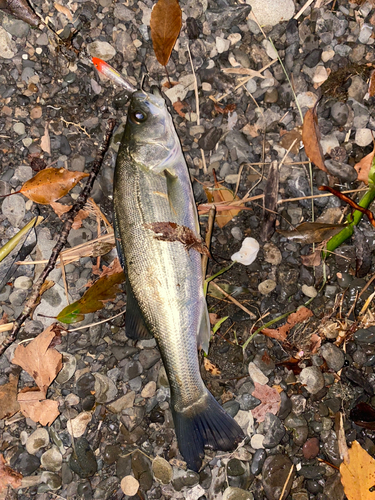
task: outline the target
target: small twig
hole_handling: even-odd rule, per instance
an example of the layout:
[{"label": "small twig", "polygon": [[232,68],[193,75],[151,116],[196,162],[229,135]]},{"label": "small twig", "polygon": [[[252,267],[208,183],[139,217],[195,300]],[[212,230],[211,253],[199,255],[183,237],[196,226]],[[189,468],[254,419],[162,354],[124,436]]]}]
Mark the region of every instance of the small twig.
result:
[{"label": "small twig", "polygon": [[22,325],[32,311],[36,301],[39,296],[40,290],[45,280],[49,274],[54,268],[61,251],[64,247],[75,218],[79,211],[83,208],[86,203],[91,190],[104,159],[104,156],[108,149],[111,137],[115,124],[115,120],[108,120],[106,128],[105,138],[98,152],[97,157],[94,163],[90,174],[85,185],[71,209],[66,213],[65,221],[58,240],[52,251],[50,258],[42,273],[34,284],[31,295],[24,307],[22,312],[14,322],[14,327],[10,336],[4,340],[0,348],[0,355],[15,341]]},{"label": "small twig", "polygon": [[[333,194],[331,193],[328,193],[324,194],[315,195],[299,197],[294,198],[282,199],[278,201],[278,204],[282,204],[282,203],[298,201],[302,200],[319,198],[333,196]],[[367,191],[367,188],[361,188],[357,189],[344,191],[340,192],[343,194],[353,193]]]},{"label": "small twig", "polygon": [[328,191],[340,199],[345,202],[351,207],[361,212],[366,215],[373,226],[375,227],[375,218],[373,213],[368,209],[362,207],[355,202],[350,198],[341,192],[336,190],[335,189],[328,186],[320,186],[317,188],[321,191]]},{"label": "small twig", "polygon": [[286,490],[288,484],[291,476],[294,470],[294,464],[292,464],[290,469],[289,473],[285,482],[279,498],[279,500],[283,500],[284,494]]},{"label": "small twig", "polygon": [[256,315],[249,310],[229,294],[223,290],[220,286],[218,286],[215,282],[211,281],[209,286],[213,286],[218,290],[227,298],[236,305],[249,315],[251,319],[255,319]]},{"label": "small twig", "polygon": [[63,260],[62,253],[60,253],[60,259],[62,275],[64,286],[67,302],[68,306],[70,304],[69,300],[68,287],[66,279],[65,268],[65,264]]},{"label": "small twig", "polygon": [[120,313],[116,314],[116,315],[100,321],[89,324],[79,327],[72,329],[66,331],[70,332],[68,333],[77,331],[104,323],[106,323],[126,313],[124,312],[126,311],[121,311]]},{"label": "small twig", "polygon": [[307,0],[307,1],[302,7],[299,11],[293,18],[297,20],[302,14],[311,4],[315,0]]},{"label": "small twig", "polygon": [[[211,239],[212,235],[215,217],[216,212],[216,208],[214,204],[210,209],[209,214],[207,230],[205,240],[206,247],[210,250]],[[207,254],[203,254],[202,261],[202,274],[204,280],[206,278],[206,274],[209,256]]]}]

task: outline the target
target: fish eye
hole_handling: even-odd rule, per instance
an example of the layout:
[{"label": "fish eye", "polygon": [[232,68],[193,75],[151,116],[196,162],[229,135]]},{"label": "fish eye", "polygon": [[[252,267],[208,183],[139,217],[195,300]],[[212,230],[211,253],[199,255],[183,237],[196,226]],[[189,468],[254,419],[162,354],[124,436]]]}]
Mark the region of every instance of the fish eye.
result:
[{"label": "fish eye", "polygon": [[147,114],[144,112],[140,110],[136,110],[131,113],[131,119],[134,123],[139,124],[145,122],[147,119]]}]

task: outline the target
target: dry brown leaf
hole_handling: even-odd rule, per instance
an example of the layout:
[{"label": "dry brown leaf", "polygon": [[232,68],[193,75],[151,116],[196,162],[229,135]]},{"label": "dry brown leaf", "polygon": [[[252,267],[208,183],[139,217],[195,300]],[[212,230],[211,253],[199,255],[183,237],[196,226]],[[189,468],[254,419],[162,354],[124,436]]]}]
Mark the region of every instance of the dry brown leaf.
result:
[{"label": "dry brown leaf", "polygon": [[220,375],[221,374],[221,370],[206,357],[204,357],[204,367],[207,372],[211,373],[211,375],[216,376]]},{"label": "dry brown leaf", "polygon": [[322,250],[318,249],[316,251],[311,254],[307,255],[301,255],[301,260],[303,265],[309,267],[318,267],[321,263],[321,251]]},{"label": "dry brown leaf", "polygon": [[209,313],[210,324],[212,325],[212,326],[216,324],[218,320],[218,315],[215,313]]},{"label": "dry brown leaf", "polygon": [[254,418],[256,418],[259,422],[263,422],[267,413],[271,413],[276,415],[280,407],[281,402],[281,398],[279,393],[277,389],[266,385],[262,385],[254,381],[255,388],[251,396],[253,396],[261,401],[261,404],[251,411]]},{"label": "dry brown leaf", "polygon": [[373,71],[370,78],[369,89],[369,93],[370,97],[371,97],[375,96],[375,71]]},{"label": "dry brown leaf", "polygon": [[33,201],[40,204],[49,204],[64,196],[82,179],[90,175],[86,173],[77,171],[70,171],[63,168],[57,169],[52,167],[43,170],[38,173],[31,179],[25,182],[20,190],[20,192]]},{"label": "dry brown leaf", "polygon": [[369,171],[370,171],[373,159],[374,159],[375,148],[374,146],[374,150],[363,158],[354,166],[358,174],[358,181],[362,181],[367,185],[368,185],[368,181]]},{"label": "dry brown leaf", "polygon": [[[215,187],[211,188],[212,187],[203,186],[209,203],[217,203],[239,201],[239,197],[234,195],[232,191],[226,188],[221,186],[219,183],[215,182]],[[241,210],[233,208],[233,209],[222,212],[216,213],[215,219],[219,227],[222,228],[234,218]]]},{"label": "dry brown leaf", "polygon": [[310,340],[310,347],[309,347],[311,354],[316,354],[319,349],[321,345],[321,337],[315,333],[311,335]]},{"label": "dry brown leaf", "polygon": [[305,307],[300,307],[296,312],[289,315],[286,323],[282,326],[276,329],[266,328],[262,330],[262,333],[267,336],[283,342],[286,338],[289,332],[296,324],[301,323],[313,315],[312,311]]},{"label": "dry brown leaf", "polygon": [[182,14],[181,9],[177,0],[158,0],[151,13],[150,27],[153,46],[156,57],[160,64],[166,66],[169,60],[172,51],[180,32],[182,24]]},{"label": "dry brown leaf", "polygon": [[[300,147],[300,143],[302,139],[302,128],[303,127],[299,126],[293,129],[293,130],[283,133],[280,141],[280,145],[285,149],[287,150],[292,146],[290,151],[294,154],[298,154],[299,152]],[[292,145],[294,143],[293,147]]]},{"label": "dry brown leaf", "polygon": [[184,245],[184,246],[187,251],[192,249],[204,255],[210,256],[209,250],[199,235],[198,238],[189,227],[171,222],[157,222],[153,223],[143,224],[146,229],[152,230],[155,234],[154,238],[160,241],[173,242],[179,242]]},{"label": "dry brown leaf", "polygon": [[45,395],[49,386],[56,377],[62,366],[62,355],[54,349],[49,347],[52,340],[55,336],[53,329],[53,324],[41,333],[25,347],[24,345],[20,344],[16,348],[14,357],[12,363],[20,366],[32,376],[39,388]]},{"label": "dry brown leaf", "polygon": [[57,11],[63,14],[71,21],[73,21],[73,17],[72,14],[69,9],[65,6],[58,3],[54,3],[54,6]]},{"label": "dry brown leaf", "polygon": [[[81,209],[78,213],[74,219],[74,221],[72,227],[74,229],[79,229],[82,225],[82,221],[86,219],[90,214],[89,210]],[[50,205],[58,216],[60,219],[63,214],[64,214],[69,211],[72,207],[72,205],[66,205],[56,202],[51,202]]]},{"label": "dry brown leaf", "polygon": [[177,101],[173,103],[173,107],[178,114],[183,118],[185,118],[186,112],[189,108],[189,107],[185,101]]},{"label": "dry brown leaf", "polygon": [[9,383],[0,386],[0,420],[11,416],[15,414],[20,409],[19,405],[17,401],[17,392],[18,380],[19,376],[11,373],[9,376]]},{"label": "dry brown leaf", "polygon": [[20,487],[21,485],[22,474],[15,471],[7,465],[4,458],[2,454],[0,454],[0,493],[7,490],[8,486],[10,486],[15,489]]},{"label": "dry brown leaf", "polygon": [[315,222],[304,222],[296,227],[290,231],[281,230],[277,230],[281,235],[287,238],[304,244],[319,243],[329,239],[341,231],[345,226],[344,224],[330,224]]},{"label": "dry brown leaf", "polygon": [[318,121],[316,111],[316,105],[305,113],[302,131],[302,139],[307,157],[320,169],[328,173],[329,173],[325,166],[323,152],[320,143],[320,132],[318,126]]},{"label": "dry brown leaf", "polygon": [[[31,418],[34,422],[39,423],[44,426],[51,425],[60,414],[58,407],[58,402],[56,401],[44,399],[39,401],[22,401],[19,399],[20,408],[23,415],[27,418]],[[23,396],[20,393],[19,398]]]},{"label": "dry brown leaf", "polygon": [[357,441],[354,441],[351,447],[348,451],[349,460],[344,460],[340,466],[341,481],[344,487],[344,490],[348,500],[375,500],[375,491],[372,490],[375,485],[375,461],[361,446]]},{"label": "dry brown leaf", "polygon": [[41,141],[40,146],[43,151],[48,154],[51,155],[51,149],[50,138],[48,128],[48,122],[46,122],[45,127],[44,134],[41,138]]}]

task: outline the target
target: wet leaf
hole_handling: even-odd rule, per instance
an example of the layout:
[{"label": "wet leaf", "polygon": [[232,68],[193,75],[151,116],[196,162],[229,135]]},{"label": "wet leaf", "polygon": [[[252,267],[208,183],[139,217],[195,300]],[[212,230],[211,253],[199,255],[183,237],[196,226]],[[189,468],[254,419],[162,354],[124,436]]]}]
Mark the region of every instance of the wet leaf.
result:
[{"label": "wet leaf", "polygon": [[221,374],[221,370],[213,363],[206,357],[205,356],[203,362],[205,370],[210,373],[214,376],[218,376]]},{"label": "wet leaf", "polygon": [[41,22],[40,18],[34,12],[26,0],[0,0],[0,9],[8,13],[16,18],[21,20],[33,27],[38,27]]},{"label": "wet leaf", "polygon": [[25,417],[30,418],[35,422],[39,422],[43,426],[51,425],[60,414],[57,401],[45,399],[45,394],[41,391],[35,391],[29,390],[27,391],[21,391],[18,396],[18,400],[21,411]]},{"label": "wet leaf", "polygon": [[328,173],[328,171],[325,166],[323,152],[320,143],[320,134],[316,110],[316,106],[310,109],[305,113],[302,131],[302,139],[307,157],[320,169]]},{"label": "wet leaf", "polygon": [[375,147],[374,150],[363,158],[354,167],[356,170],[358,174],[358,181],[361,181],[368,185],[369,181],[369,175],[372,164],[372,163],[374,159]]},{"label": "wet leaf", "polygon": [[158,0],[151,13],[150,27],[153,46],[156,57],[160,64],[166,66],[169,60],[172,51],[180,32],[182,24],[182,14],[181,9],[177,0]]},{"label": "wet leaf", "polygon": [[344,224],[332,224],[304,222],[291,231],[277,230],[278,233],[287,238],[304,244],[319,243],[325,240],[329,239],[333,236],[339,233],[345,226]]},{"label": "wet leaf", "polygon": [[11,373],[9,375],[9,383],[0,386],[0,420],[11,416],[15,414],[20,409],[19,405],[17,401],[17,389],[19,376]]},{"label": "wet leaf", "polygon": [[22,474],[15,471],[7,465],[4,458],[2,454],[0,454],[0,493],[6,491],[9,485],[10,486],[15,489],[20,487],[21,485]]},{"label": "wet leaf", "polygon": [[[204,189],[209,203],[217,203],[238,201],[239,197],[234,195],[232,191],[220,185],[215,179],[215,187],[209,187],[205,186]],[[219,227],[221,228],[231,221],[241,210],[235,208],[222,212],[216,213],[215,219]]]},{"label": "wet leaf", "polygon": [[312,311],[305,307],[300,307],[295,313],[291,313],[288,317],[287,322],[282,326],[278,328],[274,329],[266,328],[262,330],[262,333],[267,336],[275,339],[281,342],[285,341],[290,330],[297,324],[303,322],[313,315]]},{"label": "wet leaf", "polygon": [[109,276],[107,275],[100,278],[89,288],[81,298],[81,299],[69,305],[62,310],[57,317],[57,320],[63,323],[70,324],[84,320],[84,315],[102,309],[105,301],[114,299],[117,294],[121,292],[119,285],[124,281],[125,277],[123,271],[113,274]]},{"label": "wet leaf", "polygon": [[255,388],[251,396],[253,396],[261,401],[261,404],[251,411],[254,418],[256,418],[258,422],[263,422],[267,413],[271,413],[276,415],[280,407],[281,402],[281,398],[279,393],[277,389],[266,385],[262,385],[254,381]]},{"label": "wet leaf", "polygon": [[350,413],[350,419],[357,425],[369,429],[375,430],[375,409],[367,403],[361,402],[352,409]]},{"label": "wet leaf", "polygon": [[174,242],[178,241],[184,245],[187,251],[193,249],[202,254],[210,256],[209,251],[201,237],[197,237],[189,227],[170,222],[155,222],[157,223],[142,224],[147,229],[152,230],[155,234],[154,238],[160,241]]},{"label": "wet leaf", "polygon": [[44,204],[48,204],[55,201],[64,196],[81,180],[89,175],[89,174],[77,171],[70,171],[63,168],[58,169],[50,167],[41,171],[32,178],[24,183],[20,191],[23,194],[28,198],[37,203]]},{"label": "wet leaf", "polygon": [[348,455],[349,459],[342,462],[340,466],[341,481],[344,487],[344,491],[348,499],[349,500],[375,500],[375,461],[361,446],[357,441],[354,441],[351,447],[348,451]]},{"label": "wet leaf", "polygon": [[55,336],[53,329],[53,324],[34,339],[25,347],[23,344],[19,344],[15,351],[12,363],[20,366],[32,376],[42,393],[46,394],[49,386],[56,377],[62,366],[62,355],[53,348],[50,348],[51,341]]}]

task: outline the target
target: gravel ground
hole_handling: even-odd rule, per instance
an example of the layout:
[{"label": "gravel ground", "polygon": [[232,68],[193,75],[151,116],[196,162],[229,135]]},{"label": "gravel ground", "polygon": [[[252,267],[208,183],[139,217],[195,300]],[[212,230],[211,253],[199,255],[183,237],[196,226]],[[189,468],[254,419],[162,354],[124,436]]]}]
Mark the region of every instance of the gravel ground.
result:
[{"label": "gravel ground", "polygon": [[[362,220],[354,242],[350,240],[322,265],[315,267],[303,265],[300,257],[311,254],[312,245],[291,240],[276,232],[264,242],[262,198],[258,198],[223,228],[214,228],[209,276],[226,266],[247,235],[256,238],[262,246],[255,262],[248,266],[237,264],[216,281],[236,288],[236,299],[253,313],[255,319],[233,304],[210,293],[210,312],[229,317],[212,341],[208,358],[222,371],[220,376],[201,370],[207,386],[243,428],[249,439],[233,454],[208,452],[200,474],[185,470],[177,446],[169,404],[169,388],[154,339],[136,342],[126,339],[122,317],[64,335],[58,350],[64,353],[64,369],[49,389],[48,397],[59,402],[61,414],[50,427],[43,428],[20,414],[0,421],[0,449],[9,465],[23,474],[25,487],[8,498],[29,499],[127,499],[120,486],[121,479],[132,474],[141,484],[135,499],[281,499],[300,500],[343,500],[344,494],[337,468],[341,463],[334,417],[342,410],[347,443],[357,440],[371,454],[375,454],[375,432],[355,425],[350,418],[350,410],[359,402],[375,403],[375,329],[370,322],[345,338],[345,334],[374,288],[372,283],[357,301],[357,297],[374,271],[372,263],[373,226]],[[374,98],[368,95],[368,76],[375,59],[373,2],[352,3],[315,1],[296,18],[304,3],[291,0],[249,0],[258,23],[252,17],[250,5],[230,0],[181,0],[184,27],[167,68],[172,80],[180,84],[164,91],[170,102],[185,101],[171,110],[192,177],[197,202],[206,202],[202,182],[213,181],[213,168],[226,187],[257,197],[265,192],[271,161],[281,162],[294,139],[298,140],[280,168],[279,200],[311,195],[309,169],[300,139],[301,116],[322,96],[318,111],[323,150],[331,176],[312,167],[313,194],[319,185],[330,183],[343,190],[360,187],[353,165],[371,152],[375,125]],[[114,164],[126,116],[126,95],[95,72],[89,56],[104,58],[137,87],[147,69],[145,87],[166,82],[165,71],[154,58],[149,29],[152,0],[114,3],[108,0],[64,3],[64,7],[38,0],[32,5],[61,38],[45,27],[39,30],[0,12],[0,195],[16,190],[35,173],[41,163],[87,172],[103,137],[107,119],[114,117],[119,125],[91,196],[112,222],[111,195]],[[323,216],[325,222],[337,223],[346,208],[335,197],[323,197],[309,200],[278,203],[277,229],[289,230],[304,221]],[[54,320],[41,315],[56,316],[67,303],[60,269],[49,277],[55,282],[21,332],[20,340],[35,336]],[[311,300],[312,318],[291,330],[285,343],[260,335],[255,336],[244,352],[242,346],[254,328]],[[21,266],[0,293],[0,310],[11,320],[18,316],[41,266]],[[19,194],[2,201],[0,237],[2,245],[38,213],[36,205]],[[37,241],[31,259],[48,258],[62,224],[49,206],[38,206],[46,221],[37,228]],[[86,257],[64,267],[71,301],[78,299],[92,275],[95,258]],[[257,385],[279,388],[281,403],[277,416],[269,412],[262,423],[252,415],[261,402],[252,394]],[[72,230],[67,241],[72,247],[97,237],[97,218],[89,216],[81,229]],[[127,297],[120,295],[101,312],[86,315],[83,325],[112,316],[122,310]],[[6,384],[14,370],[12,345],[0,359],[0,385]],[[198,122],[188,44],[197,78],[200,118]],[[224,71],[233,68],[262,70],[262,74],[251,78]],[[41,139],[48,127],[52,154],[42,152]],[[18,387],[32,385],[32,378],[22,371]],[[78,185],[61,202],[72,203],[81,189]],[[66,426],[72,418],[77,425],[74,441]],[[107,266],[116,255],[114,249],[101,260]],[[357,267],[363,252],[367,255],[368,268]],[[321,347],[314,345],[311,336],[317,334]],[[208,217],[201,216],[202,234]]]}]

